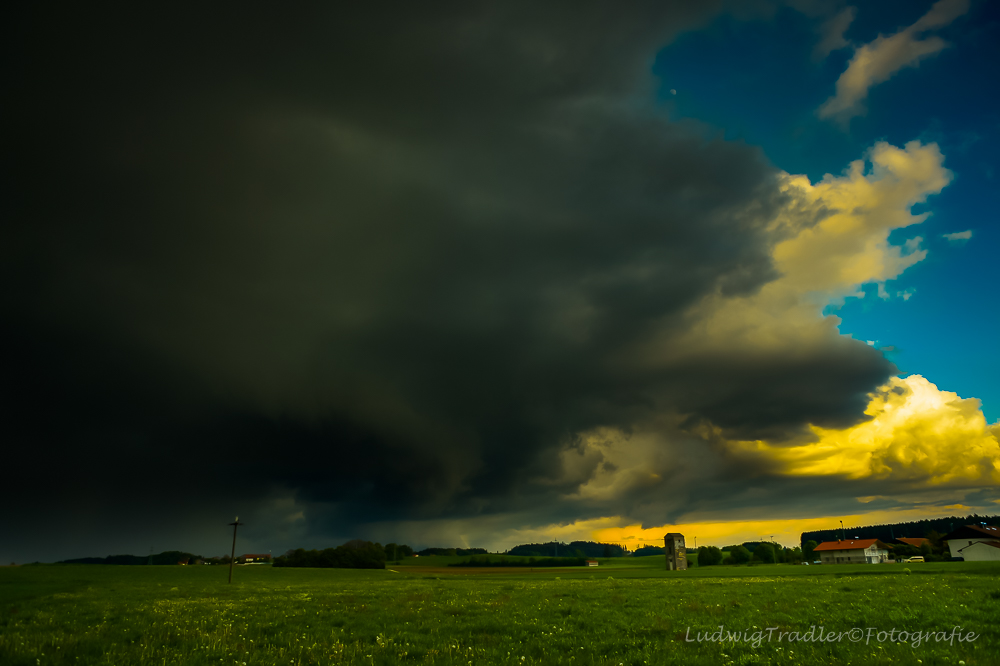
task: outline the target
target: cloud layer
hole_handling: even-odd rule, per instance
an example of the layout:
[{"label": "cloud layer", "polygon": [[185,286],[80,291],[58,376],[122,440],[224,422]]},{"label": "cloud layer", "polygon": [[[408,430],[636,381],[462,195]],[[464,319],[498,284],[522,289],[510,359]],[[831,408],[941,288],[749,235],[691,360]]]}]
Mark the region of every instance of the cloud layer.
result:
[{"label": "cloud layer", "polygon": [[[865,114],[864,103],[871,88],[886,81],[899,71],[908,67],[917,67],[922,60],[937,54],[949,46],[949,42],[930,32],[947,26],[970,10],[970,0],[938,0],[926,14],[914,23],[887,37],[880,35],[874,40],[857,48],[846,69],[836,83],[836,93],[816,110],[820,118],[834,119],[843,124],[848,123],[852,117]],[[817,48],[817,54],[844,46],[841,29],[838,40],[836,31],[843,25],[845,30],[853,15],[846,10],[829,22],[829,31]]]},{"label": "cloud layer", "polygon": [[[3,232],[3,325],[13,342],[4,351],[11,396],[4,409],[15,479],[4,486],[3,532],[17,535],[16,558],[87,555],[170,539],[169,547],[199,548],[230,515],[239,512],[257,549],[322,544],[359,535],[427,544],[622,517],[653,525],[687,514],[768,509],[808,490],[804,505],[853,496],[840,477],[809,484],[783,461],[824,433],[848,432],[871,421],[871,400],[897,371],[876,348],[841,335],[821,308],[868,282],[890,280],[924,257],[919,238],[900,248],[887,242],[890,231],[921,222],[909,209],[946,186],[951,177],[935,144],[878,145],[843,174],[812,183],[774,168],[755,147],[719,139],[696,122],[671,120],[652,101],[649,62],[677,32],[703,23],[717,9],[678,2],[628,10],[512,3],[457,4],[434,10],[319,9],[307,19],[248,10],[238,17],[202,7],[196,19],[182,9],[21,17],[25,65],[13,107],[14,202]],[[70,514],[72,549],[47,540],[41,526],[58,511]],[[736,442],[763,442],[753,456]]]}]

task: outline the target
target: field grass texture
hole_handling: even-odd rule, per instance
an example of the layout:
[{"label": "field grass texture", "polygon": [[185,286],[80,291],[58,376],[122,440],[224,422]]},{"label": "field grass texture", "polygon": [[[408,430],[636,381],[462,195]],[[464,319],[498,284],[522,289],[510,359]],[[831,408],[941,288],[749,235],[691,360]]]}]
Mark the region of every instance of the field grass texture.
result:
[{"label": "field grass texture", "polygon": [[[211,566],[33,566],[0,568],[0,663],[7,665],[76,664],[270,664],[511,664],[619,665],[680,664],[735,666],[741,664],[1000,664],[1000,563],[946,563],[871,565],[708,567],[682,572],[664,572],[662,558],[616,558],[593,568],[487,571],[446,567],[455,557],[413,559],[383,570],[285,569],[262,566],[236,567],[233,585],[226,584],[227,568]],[[926,639],[891,642],[872,634],[855,641],[845,633],[855,628],[918,633]],[[805,632],[822,625],[828,641],[790,641],[781,632]],[[698,634],[717,636],[722,625],[722,640],[697,640]],[[730,633],[761,635],[757,644]],[[941,638],[958,626],[962,640]]]}]

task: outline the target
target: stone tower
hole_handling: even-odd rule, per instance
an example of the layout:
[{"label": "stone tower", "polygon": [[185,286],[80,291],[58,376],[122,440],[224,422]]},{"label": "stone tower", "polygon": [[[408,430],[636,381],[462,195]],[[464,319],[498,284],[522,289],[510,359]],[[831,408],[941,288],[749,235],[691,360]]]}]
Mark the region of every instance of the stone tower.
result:
[{"label": "stone tower", "polygon": [[687,566],[686,549],[684,536],[679,533],[669,533],[664,536],[666,557],[666,570],[687,570]]}]

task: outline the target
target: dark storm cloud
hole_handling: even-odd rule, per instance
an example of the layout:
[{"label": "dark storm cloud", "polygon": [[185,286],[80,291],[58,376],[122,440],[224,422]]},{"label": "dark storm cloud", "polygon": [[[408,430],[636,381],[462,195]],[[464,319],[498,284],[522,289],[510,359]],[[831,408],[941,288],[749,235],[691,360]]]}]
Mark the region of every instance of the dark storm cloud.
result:
[{"label": "dark storm cloud", "polygon": [[565,491],[558,452],[581,430],[603,425],[626,428],[662,409],[746,433],[795,433],[804,423],[852,423],[860,417],[864,395],[894,369],[864,344],[838,341],[806,358],[732,359],[657,372],[624,368],[615,359],[656,330],[678,326],[682,310],[706,294],[748,295],[773,278],[769,225],[782,203],[773,169],[755,148],[715,138],[695,123],[671,121],[649,104],[648,65],[656,49],[715,10],[682,2],[606,7],[536,3],[466,3],[277,11],[272,8],[28,9],[13,28],[14,95],[5,142],[12,196],[4,238],[4,327],[17,342],[7,346],[7,425],[17,477],[6,493],[41,510],[65,505],[68,497],[110,513],[121,498],[175,502],[179,515],[204,502],[263,502],[275,491],[334,508],[339,523],[522,510]]}]

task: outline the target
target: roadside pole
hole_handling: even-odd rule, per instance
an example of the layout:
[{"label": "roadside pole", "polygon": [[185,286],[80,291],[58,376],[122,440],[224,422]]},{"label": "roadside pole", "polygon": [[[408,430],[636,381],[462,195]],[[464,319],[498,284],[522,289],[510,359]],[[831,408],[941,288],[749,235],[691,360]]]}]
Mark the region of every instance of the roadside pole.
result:
[{"label": "roadside pole", "polygon": [[235,547],[237,531],[239,525],[244,525],[244,523],[240,523],[237,515],[234,523],[230,523],[234,528],[231,557],[229,572],[229,582],[231,585],[232,578],[232,574],[235,556]]}]

